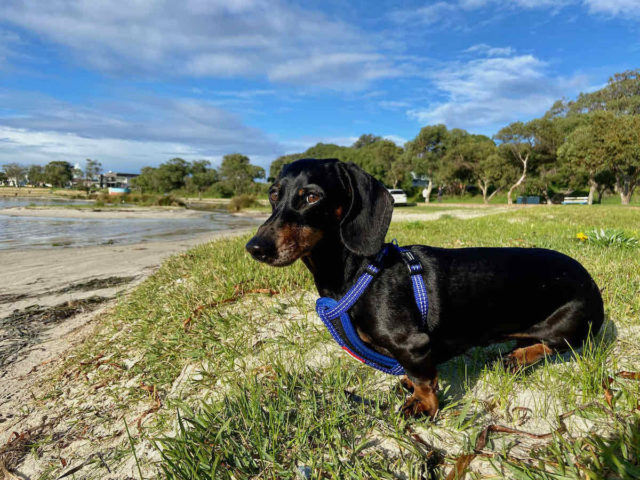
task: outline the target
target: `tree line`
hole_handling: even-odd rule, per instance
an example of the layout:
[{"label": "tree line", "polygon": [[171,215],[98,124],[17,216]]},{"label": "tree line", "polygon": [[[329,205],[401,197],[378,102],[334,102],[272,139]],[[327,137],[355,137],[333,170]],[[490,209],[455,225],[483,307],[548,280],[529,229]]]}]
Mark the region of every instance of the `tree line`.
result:
[{"label": "tree line", "polygon": [[[9,184],[18,187],[22,185],[24,181],[28,179],[29,184],[36,186],[43,186],[47,184],[56,187],[63,187],[69,184],[74,178],[82,175],[82,171],[75,169],[73,165],[65,161],[53,161],[44,166],[38,165],[23,166],[17,163],[12,163],[4,164],[0,173],[0,182]],[[86,162],[93,162],[91,159]]]},{"label": "tree line", "polygon": [[461,129],[449,129],[444,125],[424,126],[416,137],[401,147],[390,141],[371,134],[362,135],[351,147],[320,143],[301,153],[281,156],[270,165],[270,177],[275,178],[283,165],[299,158],[335,158],[356,163],[389,187],[412,189],[411,173],[425,180],[429,197],[434,188],[452,194],[461,194],[473,188],[481,195],[485,203],[498,193],[506,192],[508,204],[513,203],[515,194],[538,195],[550,204],[555,196],[580,191],[588,192],[589,204],[593,203],[596,193],[600,199],[607,190],[619,193],[622,204],[629,204],[640,179],[640,69],[615,74],[604,88],[591,93],[582,93],[574,100],[558,100],[542,117],[526,122],[514,122],[500,129],[492,138],[473,134]]},{"label": "tree line", "polygon": [[[143,167],[139,176],[131,180],[131,188],[146,193],[164,193],[180,191],[201,196],[205,192],[214,197],[230,197],[235,195],[260,193],[266,189],[266,184],[255,182],[265,177],[264,168],[252,164],[247,156],[235,153],[224,156],[219,169],[212,168],[209,160],[197,160],[189,162],[181,158],[174,158],[155,167]],[[65,161],[53,161],[44,166],[37,165],[25,166],[15,163],[4,164],[0,173],[0,183],[8,183],[18,187],[26,181],[33,186],[42,186],[65,187],[73,184],[77,187],[87,189],[95,188],[98,178],[102,172],[102,164],[98,161],[87,158],[84,170],[77,168]]]},{"label": "tree line", "polygon": [[188,162],[180,158],[175,158],[161,164],[157,167],[143,167],[140,175],[132,180],[133,186],[144,192],[157,193],[164,193],[179,190],[184,190],[188,193],[196,193],[200,196],[204,193],[218,197],[230,197],[236,195],[253,194],[265,191],[265,184],[255,182],[265,177],[265,170],[261,167],[251,164],[249,157],[238,153],[224,155],[219,169],[211,168],[211,163],[207,160],[199,160]]},{"label": "tree line", "polygon": [[[615,74],[602,89],[589,93],[582,93],[574,100],[558,100],[542,117],[526,122],[514,122],[502,128],[492,138],[439,124],[424,126],[415,137],[400,148],[393,142],[372,134],[363,135],[350,147],[319,143],[303,152],[279,157],[271,163],[268,179],[274,179],[284,165],[299,158],[335,158],[357,164],[389,187],[415,191],[413,179],[417,178],[426,185],[427,201],[434,190],[452,195],[460,195],[470,191],[480,194],[486,204],[498,193],[506,193],[508,204],[513,203],[515,195],[538,195],[551,204],[555,197],[582,191],[588,193],[589,204],[608,191],[619,193],[622,204],[629,204],[640,181],[640,69]],[[250,163],[250,158],[237,152],[224,156],[218,169],[213,168],[208,160],[187,161],[180,158],[174,158],[155,167],[143,167],[140,175],[132,180],[132,187],[142,192],[157,193],[180,192],[221,197],[265,192],[265,169]],[[44,166],[35,165],[24,167],[14,163],[4,165],[0,175],[0,182],[20,183],[26,177],[32,185],[66,186],[73,178],[76,184],[87,186],[101,171],[100,162],[88,159],[84,171],[76,169],[68,162],[54,161]]]}]

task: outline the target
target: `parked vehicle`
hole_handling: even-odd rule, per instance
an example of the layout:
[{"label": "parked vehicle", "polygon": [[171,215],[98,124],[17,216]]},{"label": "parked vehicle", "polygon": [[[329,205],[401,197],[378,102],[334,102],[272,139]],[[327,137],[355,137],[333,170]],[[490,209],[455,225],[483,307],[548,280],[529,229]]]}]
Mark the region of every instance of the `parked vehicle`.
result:
[{"label": "parked vehicle", "polygon": [[405,192],[403,190],[399,189],[388,189],[389,193],[390,193],[394,200],[394,205],[401,205],[399,204],[406,205],[407,203],[407,196]]}]

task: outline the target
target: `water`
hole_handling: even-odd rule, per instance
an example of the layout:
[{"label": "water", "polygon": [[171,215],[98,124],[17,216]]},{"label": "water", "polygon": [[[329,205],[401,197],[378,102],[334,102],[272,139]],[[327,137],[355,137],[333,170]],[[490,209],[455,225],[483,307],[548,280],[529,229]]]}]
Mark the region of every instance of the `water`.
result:
[{"label": "water", "polygon": [[[8,216],[0,215],[0,250],[13,249],[63,247],[96,245],[127,244],[163,240],[179,240],[201,233],[256,226],[259,222],[254,219],[233,216],[223,211],[217,212],[203,212],[202,215],[185,218],[155,219],[119,219],[107,218],[101,219],[57,218]],[[87,203],[81,200],[34,200],[27,198],[0,198],[0,209],[35,204],[61,204],[65,205]]]},{"label": "water", "polygon": [[33,205],[66,205],[87,204],[92,202],[85,200],[47,199],[22,197],[0,197],[0,209]]}]

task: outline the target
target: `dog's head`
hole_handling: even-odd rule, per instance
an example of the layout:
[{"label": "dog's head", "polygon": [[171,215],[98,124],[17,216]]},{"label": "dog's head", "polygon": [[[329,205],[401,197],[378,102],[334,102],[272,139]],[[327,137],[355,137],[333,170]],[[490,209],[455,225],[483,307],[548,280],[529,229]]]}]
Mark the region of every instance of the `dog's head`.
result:
[{"label": "dog's head", "polygon": [[359,255],[372,256],[380,250],[390,223],[394,200],[382,184],[353,163],[343,163],[334,159],[325,160],[301,159],[285,166],[269,191],[269,198],[272,208],[272,215],[258,230],[257,234],[247,243],[246,248],[254,258],[274,266],[285,266],[310,253],[317,244],[326,238],[342,242],[346,248]]}]

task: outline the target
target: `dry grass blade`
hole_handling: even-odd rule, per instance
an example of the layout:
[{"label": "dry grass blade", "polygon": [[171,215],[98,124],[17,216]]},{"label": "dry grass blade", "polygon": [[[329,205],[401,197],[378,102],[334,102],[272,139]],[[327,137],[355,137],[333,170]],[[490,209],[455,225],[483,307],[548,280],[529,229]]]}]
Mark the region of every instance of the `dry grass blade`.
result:
[{"label": "dry grass blade", "polygon": [[604,394],[605,400],[608,406],[613,409],[613,405],[612,401],[613,399],[613,395],[609,387],[612,383],[613,382],[613,378],[609,377],[607,379],[603,381],[602,385],[604,390]]},{"label": "dry grass blade", "polygon": [[150,408],[145,411],[136,419],[136,423],[138,430],[141,430],[142,425],[142,421],[149,415],[154,413],[160,410],[162,406],[162,402],[158,399],[156,399],[155,404],[154,406]]},{"label": "dry grass blade", "polygon": [[[475,453],[470,454],[464,454],[459,457],[458,458],[454,466],[447,476],[445,480],[458,480],[463,478],[468,467],[473,460],[478,455]],[[483,430],[477,438],[475,448],[474,447],[475,452],[482,450],[486,445],[488,434],[491,429],[492,425],[489,425]]]}]

